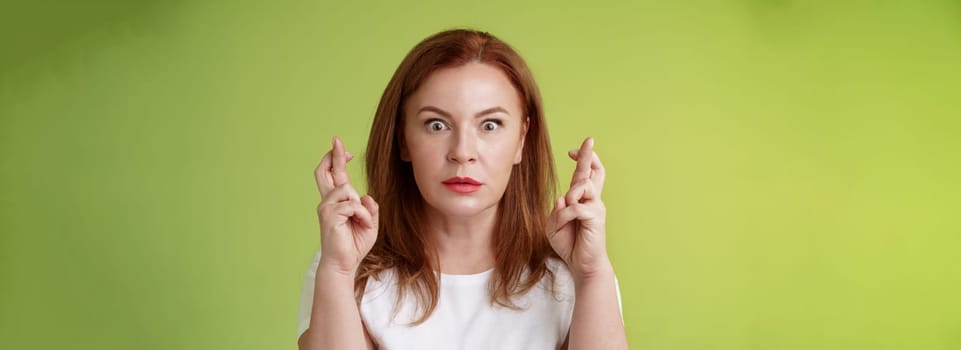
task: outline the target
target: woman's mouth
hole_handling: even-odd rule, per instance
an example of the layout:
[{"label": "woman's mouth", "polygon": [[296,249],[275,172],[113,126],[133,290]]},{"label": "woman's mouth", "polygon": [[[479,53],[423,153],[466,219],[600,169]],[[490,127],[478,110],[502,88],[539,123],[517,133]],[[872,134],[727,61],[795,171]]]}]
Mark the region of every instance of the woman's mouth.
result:
[{"label": "woman's mouth", "polygon": [[469,177],[453,177],[442,182],[448,189],[454,192],[463,194],[475,192],[475,191],[479,190],[482,185],[481,183]]}]

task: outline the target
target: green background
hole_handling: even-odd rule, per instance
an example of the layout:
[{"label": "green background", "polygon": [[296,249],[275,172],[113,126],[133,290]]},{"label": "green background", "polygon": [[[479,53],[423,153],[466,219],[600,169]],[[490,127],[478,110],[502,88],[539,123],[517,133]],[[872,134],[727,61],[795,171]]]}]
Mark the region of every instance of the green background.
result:
[{"label": "green background", "polygon": [[[348,149],[360,155],[379,96],[404,54],[425,36],[450,27],[468,26],[488,30],[515,46],[530,64],[542,90],[562,184],[574,169],[563,153],[591,135],[607,168],[608,243],[623,293],[624,317],[631,346],[637,349],[961,349],[961,140],[961,4],[957,1],[636,1],[617,4],[495,1],[417,3],[289,1],[20,1],[3,1],[0,16],[0,349],[295,349],[296,315],[302,277],[319,241],[313,170],[334,135],[342,136]],[[349,169],[359,187],[362,173],[359,160]]]}]

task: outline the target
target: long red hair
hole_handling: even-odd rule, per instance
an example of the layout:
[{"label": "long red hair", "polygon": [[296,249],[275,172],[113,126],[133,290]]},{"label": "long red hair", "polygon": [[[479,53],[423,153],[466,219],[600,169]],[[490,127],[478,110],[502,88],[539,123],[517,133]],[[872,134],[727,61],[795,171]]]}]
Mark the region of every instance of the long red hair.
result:
[{"label": "long red hair", "polygon": [[425,321],[437,305],[439,290],[438,260],[426,234],[425,203],[414,180],[411,164],[400,159],[400,143],[403,138],[403,106],[406,100],[432,72],[438,69],[479,62],[501,69],[509,78],[521,98],[523,111],[529,121],[521,162],[514,167],[504,194],[499,203],[499,211],[493,243],[495,260],[494,272],[489,286],[492,303],[516,309],[511,298],[525,293],[547,275],[553,283],[553,275],[547,267],[547,260],[557,256],[551,247],[545,233],[547,219],[556,188],[556,174],[539,91],[530,69],[514,49],[489,33],[473,30],[458,29],[440,32],[425,39],[413,48],[402,61],[383,92],[370,132],[366,156],[366,174],[369,194],[378,202],[380,209],[380,225],[377,239],[371,251],[361,263],[355,281],[355,291],[358,303],[362,297],[368,279],[385,270],[394,269],[398,283],[398,295],[405,296],[411,291],[422,314],[415,324]]}]

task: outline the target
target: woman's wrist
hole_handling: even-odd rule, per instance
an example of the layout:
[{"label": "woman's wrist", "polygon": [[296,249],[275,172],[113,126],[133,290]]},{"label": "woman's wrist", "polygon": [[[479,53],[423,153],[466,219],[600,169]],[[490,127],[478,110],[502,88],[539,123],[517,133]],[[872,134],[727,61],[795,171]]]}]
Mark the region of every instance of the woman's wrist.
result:
[{"label": "woman's wrist", "polygon": [[607,283],[608,280],[613,280],[614,276],[613,266],[609,258],[605,255],[596,259],[590,264],[582,265],[578,270],[573,272],[575,283],[575,285],[580,285],[592,283],[595,281],[605,281],[602,283]]},{"label": "woman's wrist", "polygon": [[352,285],[356,274],[357,267],[352,268],[346,268],[341,264],[331,261],[326,261],[322,258],[318,265],[317,271],[318,281],[322,278],[326,280],[345,281],[349,281]]}]

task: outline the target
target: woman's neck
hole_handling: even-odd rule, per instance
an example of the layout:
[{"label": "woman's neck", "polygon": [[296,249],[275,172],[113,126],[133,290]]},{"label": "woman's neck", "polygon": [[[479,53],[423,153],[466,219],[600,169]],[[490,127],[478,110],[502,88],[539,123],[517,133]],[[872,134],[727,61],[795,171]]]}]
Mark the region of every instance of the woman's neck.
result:
[{"label": "woman's neck", "polygon": [[497,220],[497,208],[493,207],[483,211],[477,215],[470,217],[452,217],[432,209],[428,209],[428,234],[437,252],[440,265],[440,272],[447,274],[474,274],[488,270],[494,267],[493,244],[493,236]]}]

